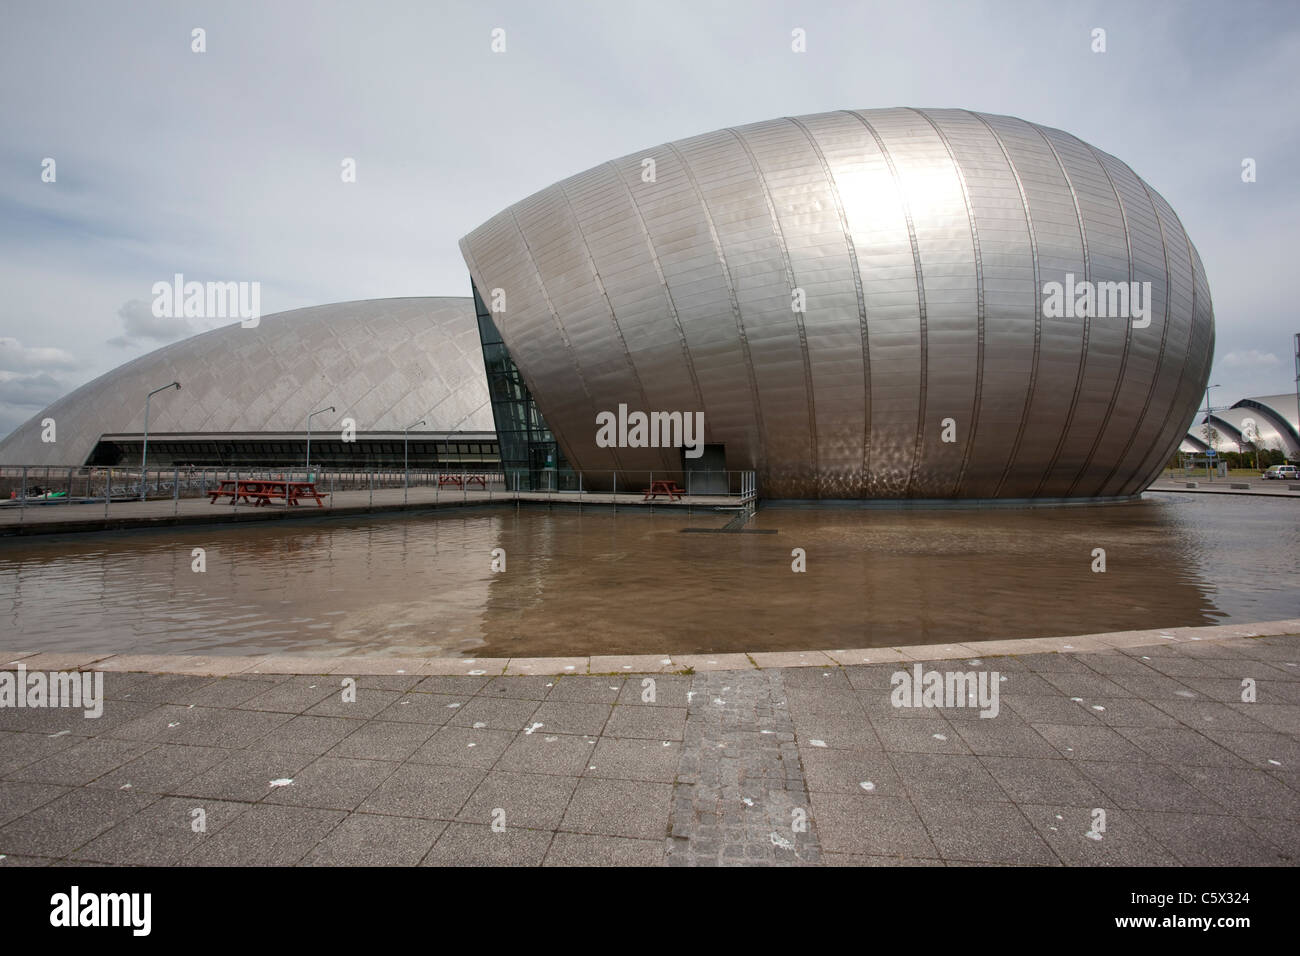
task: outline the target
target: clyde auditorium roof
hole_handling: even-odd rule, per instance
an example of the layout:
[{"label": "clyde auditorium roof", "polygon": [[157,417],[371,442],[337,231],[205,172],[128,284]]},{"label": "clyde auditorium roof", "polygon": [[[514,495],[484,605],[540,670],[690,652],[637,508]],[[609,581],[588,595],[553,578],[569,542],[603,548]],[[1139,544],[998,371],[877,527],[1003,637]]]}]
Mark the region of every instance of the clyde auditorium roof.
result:
[{"label": "clyde auditorium roof", "polygon": [[[1162,197],[1120,160],[1060,130],[1009,117],[953,109],[898,109],[822,113],[725,129],[629,154],[561,181],[506,209],[460,240],[476,288],[486,304],[501,290],[506,308],[492,317],[569,462],[581,472],[679,469],[677,449],[597,447],[594,416],[619,408],[703,413],[707,442],[724,444],[727,469],[757,469],[763,496],[779,498],[1040,498],[1132,495],[1146,487],[1183,439],[1206,383],[1215,337],[1206,272],[1178,217]],[[1045,318],[1043,287],[1070,274],[1078,281],[1151,283],[1150,324],[1139,328],[1123,318]],[[943,442],[943,419],[956,423],[956,442]],[[807,307],[796,313],[791,298],[801,288]]]},{"label": "clyde auditorium roof", "polygon": [[[1248,420],[1253,421],[1258,437],[1258,446],[1280,450],[1290,459],[1300,458],[1300,416],[1297,409],[1297,397],[1295,392],[1241,399],[1230,408],[1216,410],[1209,417],[1209,424],[1217,434],[1215,449],[1221,452],[1237,452],[1251,447],[1244,432]],[[1180,446],[1181,450],[1200,453],[1210,448],[1205,431],[1206,417],[1202,410],[1197,416]]]},{"label": "clyde auditorium roof", "polygon": [[[127,363],[73,391],[15,430],[0,446],[0,462],[31,465],[77,465],[85,461],[103,434],[138,434],[143,431],[145,396],[150,390],[177,380],[183,389],[158,394],[150,404],[149,434],[304,433],[308,412],[333,404],[338,413],[314,418],[313,431],[335,430],[345,415],[356,419],[358,433],[399,431],[421,417],[428,421],[419,432],[494,432],[494,427],[472,300],[450,297],[377,299],[325,305],[263,316],[258,327],[226,326],[161,348]],[[57,443],[42,443],[40,421],[48,416],[56,420]]]}]

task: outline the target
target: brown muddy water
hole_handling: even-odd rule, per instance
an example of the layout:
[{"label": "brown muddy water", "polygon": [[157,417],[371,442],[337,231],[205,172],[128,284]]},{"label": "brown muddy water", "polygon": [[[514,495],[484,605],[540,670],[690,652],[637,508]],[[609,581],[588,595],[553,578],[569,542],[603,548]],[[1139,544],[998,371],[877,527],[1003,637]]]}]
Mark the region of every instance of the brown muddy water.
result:
[{"label": "brown muddy water", "polygon": [[[1300,617],[1300,503],[1291,500],[1153,493],[1133,503],[1055,508],[916,511],[764,506],[746,527],[776,534],[682,533],[683,527],[722,528],[730,515],[510,509],[233,525],[0,540],[0,648],[131,653],[532,656],[837,648],[1048,636]],[[791,571],[795,547],[806,551],[807,572]],[[492,572],[493,549],[505,549],[506,571]],[[1105,549],[1106,573],[1092,572],[1095,548]],[[194,548],[205,549],[206,572],[192,571]]]}]

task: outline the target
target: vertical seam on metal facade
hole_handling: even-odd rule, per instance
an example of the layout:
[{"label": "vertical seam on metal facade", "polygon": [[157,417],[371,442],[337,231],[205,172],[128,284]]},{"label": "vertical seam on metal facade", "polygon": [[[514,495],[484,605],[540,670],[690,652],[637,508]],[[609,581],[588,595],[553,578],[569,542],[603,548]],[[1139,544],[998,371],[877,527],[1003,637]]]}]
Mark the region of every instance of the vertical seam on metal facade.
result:
[{"label": "vertical seam on metal facade", "polygon": [[670,315],[678,335],[684,357],[698,404],[708,417],[702,391],[683,325],[655,247],[633,191],[615,162],[611,161],[609,165],[613,168],[619,180],[624,186],[646,243],[649,256],[665,294]]},{"label": "vertical seam on metal facade", "polygon": [[[1132,339],[1132,324],[1130,320],[1126,327],[1125,342],[1115,383],[1109,405],[1102,421],[1102,425],[1084,462],[1067,491],[1067,495],[1072,495],[1091,465],[1097,451],[1108,428],[1120,395],[1128,362]],[[1134,273],[1132,243],[1124,201],[1109,171],[1096,150],[1090,145],[1078,140],[1092,155],[1106,177],[1116,198],[1125,238],[1130,289]],[[1096,489],[1099,493],[1104,483]]]},{"label": "vertical seam on metal facade", "polygon": [[791,117],[790,121],[803,131],[822,167],[841,225],[850,262],[858,308],[864,375],[864,415],[862,488],[866,487],[870,470],[871,407],[870,358],[868,340],[868,320],[861,275],[855,247],[849,227],[838,185],[823,152],[810,131],[799,119]]},{"label": "vertical seam on metal facade", "polygon": [[732,277],[712,215],[692,169],[684,156],[674,143],[668,143],[664,146],[671,151],[677,159],[689,181],[704,217],[725,284],[745,363],[753,404],[755,421],[759,434],[757,459],[754,463],[759,473],[767,471],[767,438],[752,357]]},{"label": "vertical seam on metal facade", "polygon": [[[748,143],[733,127],[725,130],[732,135],[740,145],[752,168],[770,216],[773,234],[780,252],[791,295],[797,286],[785,238],[766,179]],[[822,478],[819,462],[814,396],[811,365],[807,336],[802,313],[792,309],[801,346],[804,371],[805,391],[808,410],[812,480],[820,498]]]},{"label": "vertical seam on metal facade", "polygon": [[991,497],[998,498],[1018,456],[1037,385],[1041,349],[1042,319],[1040,304],[1040,268],[1035,229],[1026,192],[1018,170],[997,130],[979,113],[967,111],[987,128],[997,143],[1020,194],[1031,251],[1033,275],[1033,306],[1031,314],[1034,320],[1034,342],[1030,373],[1021,419],[1006,464]]},{"label": "vertical seam on metal facade", "polygon": [[[1166,203],[1176,222],[1187,246],[1191,291],[1191,310],[1189,321],[1187,350],[1180,368],[1178,380],[1172,394],[1170,404],[1174,405],[1182,388],[1190,358],[1195,327],[1196,303],[1197,297],[1195,255],[1190,238],[1176,212]],[[1176,445],[1165,449],[1162,457],[1154,467],[1148,464],[1151,456],[1161,452],[1161,446],[1168,443],[1161,441],[1161,435],[1166,431],[1167,426],[1157,433],[1153,448],[1148,457],[1141,460],[1126,484],[1132,484],[1135,477],[1139,479],[1138,484],[1143,488],[1154,479],[1154,474],[1163,468],[1164,460]],[[1180,445],[1182,439],[1175,433]],[[1172,308],[1167,305],[1167,314]],[[1209,369],[1205,367],[1204,372],[1208,374]]]},{"label": "vertical seam on metal facade", "polygon": [[[1160,347],[1154,364],[1152,378],[1143,407],[1137,418],[1133,431],[1098,490],[1102,492],[1115,476],[1142,429],[1159,381],[1164,358],[1170,324],[1172,280],[1167,242],[1164,227],[1149,188],[1143,180],[1124,164],[1141,187],[1151,206],[1161,243],[1166,277],[1165,310]],[[1120,487],[1124,487],[1131,481],[1131,477]]]},{"label": "vertical seam on metal facade", "polygon": [[[577,378],[592,411],[592,427],[595,427],[594,417],[595,405],[571,342],[546,288],[544,279],[527,238],[519,224],[514,207],[510,207],[509,211],[513,225],[523,244],[548,310],[564,345],[569,354]],[[539,391],[528,382],[523,366],[516,360],[516,364],[526,381],[536,401]],[[581,469],[581,464],[570,448],[565,448],[566,456],[575,467]],[[622,470],[616,448],[610,447],[609,451],[617,469]],[[552,429],[558,443],[560,441],[560,433]]]},{"label": "vertical seam on metal facade", "polygon": [[965,176],[948,139],[936,121],[923,110],[913,109],[932,126],[942,142],[957,175],[967,213],[972,243],[975,267],[977,302],[977,339],[975,388],[972,404],[970,429],[958,472],[949,495],[957,498],[976,442],[981,407],[985,350],[985,303],[982,254],[975,214]]},{"label": "vertical seam on metal facade", "polygon": [[[1035,489],[1033,497],[1037,497],[1049,479],[1066,444],[1075,416],[1084,381],[1088,360],[1091,326],[1091,319],[1084,315],[1084,325],[1074,388],[1056,446]],[[1040,126],[1030,123],[1031,127],[1038,133],[1056,161],[1070,193],[1076,214],[1076,220],[1080,236],[1084,271],[1084,281],[1089,282],[1091,275],[1089,253],[1083,217],[1076,189],[1054,145]]]},{"label": "vertical seam on metal facade", "polygon": [[923,274],[915,228],[908,199],[892,156],[875,128],[858,111],[847,111],[862,123],[874,140],[889,170],[904,216],[913,258],[917,290],[920,344],[918,422],[911,469],[903,497],[910,497],[915,483],[923,440],[926,411],[928,370],[927,323]]},{"label": "vertical seam on metal facade", "polygon": [[[613,328],[623,352],[623,357],[639,393],[642,406],[648,415],[651,411],[647,395],[627,346],[626,339],[619,324],[612,301],[610,300],[591,253],[591,249],[571,201],[565,188],[564,181],[560,181],[557,186],[573,221],[575,233],[581,243],[594,283],[606,305]],[[659,448],[659,458],[671,470],[674,466],[665,449]]]}]

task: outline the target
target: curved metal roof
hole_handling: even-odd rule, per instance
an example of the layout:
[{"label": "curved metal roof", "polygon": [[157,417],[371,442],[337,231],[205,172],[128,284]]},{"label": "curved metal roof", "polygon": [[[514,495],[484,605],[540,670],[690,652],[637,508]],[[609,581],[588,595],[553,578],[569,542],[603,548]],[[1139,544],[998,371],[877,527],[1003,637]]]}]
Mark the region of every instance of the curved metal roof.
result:
[{"label": "curved metal roof", "polygon": [[[493,319],[570,462],[586,473],[681,468],[675,449],[598,447],[594,416],[622,405],[647,411],[703,412],[707,441],[725,443],[727,468],[755,468],[768,498],[1124,496],[1145,489],[1182,439],[1206,382],[1215,339],[1209,289],[1201,261],[1169,204],[1122,162],[1061,131],[1007,117],[949,109],[881,109],[784,118],[697,136],[630,154],[565,179],[511,206],[460,240],[462,252],[484,302],[505,301]],[[1044,317],[1044,284],[1078,281],[1151,283],[1151,323],[1140,328],[1123,319]],[[944,419],[953,419],[957,441],[944,441]],[[792,308],[797,289],[806,297],[804,311]]]},{"label": "curved metal roof", "polygon": [[[1209,416],[1209,423],[1217,434],[1215,449],[1220,452],[1238,452],[1246,442],[1242,430],[1248,421],[1253,421],[1261,447],[1281,450],[1290,459],[1300,458],[1300,431],[1297,427],[1297,399],[1294,393],[1244,398],[1229,408],[1219,409]],[[1180,450],[1200,453],[1209,448],[1206,431],[1206,418],[1204,411],[1199,410],[1180,446]]]},{"label": "curved metal roof", "polygon": [[[234,324],[191,337],[135,359],[78,388],[26,422],[0,444],[0,463],[7,465],[77,465],[85,461],[103,434],[140,434],[143,430],[146,393],[175,379],[183,389],[157,394],[150,404],[149,433],[302,433],[309,412],[333,404],[338,413],[314,418],[314,431],[334,430],[343,417],[355,418],[358,433],[399,431],[420,417],[428,420],[421,432],[494,432],[494,428],[473,304],[468,297],[366,299],[265,315],[253,329]],[[41,442],[41,421],[55,418],[57,443]]]},{"label": "curved metal roof", "polygon": [[1262,436],[1266,436],[1270,430],[1275,434],[1279,445],[1289,459],[1300,458],[1300,425],[1297,414],[1297,397],[1293,392],[1284,394],[1242,399],[1232,407],[1233,412],[1238,410],[1241,418],[1254,417]]}]

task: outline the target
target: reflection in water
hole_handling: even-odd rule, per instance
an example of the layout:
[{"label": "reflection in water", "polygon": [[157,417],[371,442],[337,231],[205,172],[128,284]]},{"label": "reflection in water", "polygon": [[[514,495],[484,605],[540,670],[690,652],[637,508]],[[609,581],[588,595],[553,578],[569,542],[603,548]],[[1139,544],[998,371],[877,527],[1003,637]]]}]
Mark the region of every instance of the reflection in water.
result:
[{"label": "reflection in water", "polygon": [[[916,511],[833,508],[764,508],[747,527],[778,534],[682,534],[682,527],[720,528],[730,516],[521,510],[490,510],[348,521],[329,519],[0,541],[0,608],[4,648],[152,653],[277,653],[516,656],[841,648],[1057,635],[1300,617],[1300,511],[1293,500],[1156,494],[1131,504],[1056,508]],[[491,573],[491,551],[505,548],[507,572]],[[807,551],[807,573],[791,572],[793,548]],[[206,549],[206,573],[191,571],[192,548]],[[1091,572],[1094,548],[1106,549],[1106,574]]]}]

